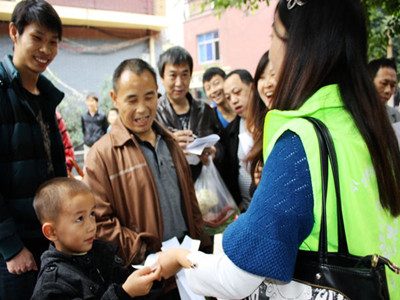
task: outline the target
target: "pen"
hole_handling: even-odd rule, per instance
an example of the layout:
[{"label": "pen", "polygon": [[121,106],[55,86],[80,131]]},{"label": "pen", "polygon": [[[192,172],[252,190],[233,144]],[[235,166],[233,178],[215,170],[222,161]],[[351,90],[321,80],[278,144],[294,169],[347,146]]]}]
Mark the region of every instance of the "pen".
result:
[{"label": "pen", "polygon": [[[172,132],[175,132],[180,130],[169,126],[168,125],[167,129]],[[192,137],[196,139],[197,138],[199,137],[195,134],[193,133],[192,132]]]}]

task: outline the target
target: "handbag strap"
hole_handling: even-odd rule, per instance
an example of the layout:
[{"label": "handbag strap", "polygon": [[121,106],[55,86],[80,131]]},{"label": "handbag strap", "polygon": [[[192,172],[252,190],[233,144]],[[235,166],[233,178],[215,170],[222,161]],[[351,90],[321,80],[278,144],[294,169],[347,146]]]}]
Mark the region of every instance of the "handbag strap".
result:
[{"label": "handbag strap", "polygon": [[327,255],[328,251],[327,242],[327,228],[326,207],[326,203],[328,183],[328,157],[330,162],[334,181],[336,195],[337,215],[338,237],[338,252],[344,254],[348,254],[348,246],[345,233],[342,209],[341,200],[339,178],[337,158],[332,137],[328,129],[324,123],[317,119],[310,117],[303,117],[307,120],[312,123],[316,132],[320,149],[321,159],[322,189],[322,209],[321,224],[319,242],[319,250],[318,250],[320,258],[323,262],[327,262]]}]

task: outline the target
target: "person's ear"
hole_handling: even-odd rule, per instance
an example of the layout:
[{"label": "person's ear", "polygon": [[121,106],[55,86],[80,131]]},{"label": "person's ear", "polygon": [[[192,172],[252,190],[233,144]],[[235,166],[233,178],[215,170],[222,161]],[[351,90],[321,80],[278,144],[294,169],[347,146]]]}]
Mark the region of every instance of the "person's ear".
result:
[{"label": "person's ear", "polygon": [[117,95],[115,91],[113,90],[110,91],[110,96],[112,100],[114,107],[117,107],[115,108],[119,109],[117,102]]},{"label": "person's ear", "polygon": [[55,228],[53,223],[51,222],[45,222],[42,226],[42,232],[47,239],[54,242],[55,241],[58,239],[57,236]]},{"label": "person's ear", "polygon": [[18,31],[13,22],[12,21],[9,25],[9,34],[14,44],[15,43],[17,42]]}]

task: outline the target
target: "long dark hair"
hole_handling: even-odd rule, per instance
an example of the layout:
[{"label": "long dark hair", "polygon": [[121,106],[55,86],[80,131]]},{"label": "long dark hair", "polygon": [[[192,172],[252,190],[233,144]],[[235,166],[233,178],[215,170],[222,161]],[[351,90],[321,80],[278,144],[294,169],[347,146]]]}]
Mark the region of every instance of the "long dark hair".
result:
[{"label": "long dark hair", "polygon": [[251,134],[253,139],[253,145],[245,159],[245,163],[249,165],[250,169],[250,173],[252,178],[252,182],[254,185],[254,172],[258,163],[263,162],[262,158],[263,152],[263,129],[265,116],[268,111],[268,109],[265,104],[262,100],[260,96],[257,88],[258,82],[269,62],[269,50],[262,55],[262,56],[257,66],[254,77],[253,93],[253,97],[248,105],[248,116],[250,116],[246,118],[246,126],[248,130]]},{"label": "long dark hair", "polygon": [[381,203],[383,207],[389,210],[392,216],[398,216],[400,212],[400,154],[397,140],[383,105],[379,101],[375,88],[368,72],[366,54],[367,44],[364,11],[359,0],[304,0],[304,6],[295,5],[293,9],[288,9],[286,0],[279,0],[276,12],[287,32],[286,51],[275,92],[272,108],[283,110],[296,110],[313,94],[322,86],[332,83],[338,83],[345,107],[353,117],[356,125],[364,139],[371,155],[376,174]]}]

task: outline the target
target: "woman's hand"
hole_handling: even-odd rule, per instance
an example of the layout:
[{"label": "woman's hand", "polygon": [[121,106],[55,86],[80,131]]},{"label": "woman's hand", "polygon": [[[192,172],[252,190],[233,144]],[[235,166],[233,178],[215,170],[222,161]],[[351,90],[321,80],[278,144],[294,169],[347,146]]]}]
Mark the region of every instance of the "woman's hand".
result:
[{"label": "woman's hand", "polygon": [[255,168],[254,173],[254,182],[257,187],[261,179],[262,169],[263,171],[263,165],[262,161],[258,161]]},{"label": "woman's hand", "polygon": [[161,252],[157,253],[158,257],[156,264],[161,266],[161,275],[165,280],[173,276],[183,268],[191,268],[191,262],[186,258],[190,251],[180,248],[174,248],[166,251]]}]

